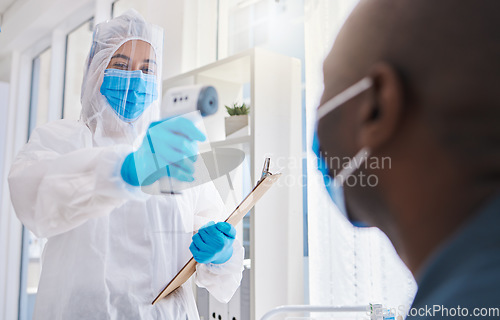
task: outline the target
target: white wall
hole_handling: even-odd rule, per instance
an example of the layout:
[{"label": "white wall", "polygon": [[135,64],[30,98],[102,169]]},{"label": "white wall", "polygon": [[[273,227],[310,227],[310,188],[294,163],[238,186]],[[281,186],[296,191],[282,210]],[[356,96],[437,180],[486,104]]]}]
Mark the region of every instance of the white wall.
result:
[{"label": "white wall", "polygon": [[172,77],[181,73],[189,71],[201,66],[215,61],[216,43],[216,0],[195,0],[173,1],[143,0],[127,0],[128,5],[132,6],[140,12],[148,22],[161,26],[164,30],[163,75],[164,79]]},{"label": "white wall", "polygon": [[11,56],[9,55],[4,56],[0,57],[0,81],[3,82],[9,82],[10,78],[10,74]]},{"label": "white wall", "polygon": [[93,8],[94,1],[88,0],[71,1],[59,0],[28,0],[24,1],[16,1],[12,7],[4,13],[2,31],[0,39],[0,56],[3,56],[10,51],[14,50],[25,51],[45,37],[50,37],[54,29],[68,22],[68,18],[77,16],[88,13],[88,10]]},{"label": "white wall", "polygon": [[[3,163],[5,155],[6,137],[7,118],[9,90],[9,84],[5,82],[0,82],[0,159],[0,163]],[[4,186],[3,180],[3,170],[0,169],[0,195],[2,194]],[[1,164],[0,167],[4,167]]]}]

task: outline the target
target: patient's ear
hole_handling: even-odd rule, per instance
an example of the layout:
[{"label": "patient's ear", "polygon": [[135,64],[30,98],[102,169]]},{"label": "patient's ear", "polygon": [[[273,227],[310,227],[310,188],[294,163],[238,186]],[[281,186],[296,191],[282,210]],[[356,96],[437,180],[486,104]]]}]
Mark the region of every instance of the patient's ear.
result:
[{"label": "patient's ear", "polygon": [[359,128],[359,132],[358,139],[360,147],[368,147],[370,150],[375,151],[389,141],[396,133],[399,125],[402,119],[404,104],[404,95],[402,82],[395,68],[386,63],[378,63],[371,71],[370,76],[373,81],[373,85],[368,91],[368,97],[359,110],[357,117],[357,121]]}]

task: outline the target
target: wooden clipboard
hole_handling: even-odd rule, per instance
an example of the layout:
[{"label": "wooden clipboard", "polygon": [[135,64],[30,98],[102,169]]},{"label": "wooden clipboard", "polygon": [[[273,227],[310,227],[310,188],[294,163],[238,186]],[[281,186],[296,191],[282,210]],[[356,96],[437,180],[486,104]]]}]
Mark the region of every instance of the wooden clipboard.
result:
[{"label": "wooden clipboard", "polygon": [[[234,226],[236,226],[243,218],[254,206],[260,199],[281,176],[280,173],[272,175],[269,171],[270,158],[267,158],[264,163],[264,167],[261,178],[253,189],[237,207],[225,221]],[[173,292],[188,280],[195,272],[197,263],[192,257],[152,302],[153,305]]]}]

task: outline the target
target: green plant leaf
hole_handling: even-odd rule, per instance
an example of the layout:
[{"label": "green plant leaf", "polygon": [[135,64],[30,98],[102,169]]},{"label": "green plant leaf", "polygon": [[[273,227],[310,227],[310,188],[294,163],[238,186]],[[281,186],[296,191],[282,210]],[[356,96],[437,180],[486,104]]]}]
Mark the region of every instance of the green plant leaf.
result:
[{"label": "green plant leaf", "polygon": [[239,115],[248,115],[249,113],[250,108],[244,103],[240,105],[237,103],[233,103],[232,107],[227,107],[229,106],[225,105],[227,111],[230,116]]}]

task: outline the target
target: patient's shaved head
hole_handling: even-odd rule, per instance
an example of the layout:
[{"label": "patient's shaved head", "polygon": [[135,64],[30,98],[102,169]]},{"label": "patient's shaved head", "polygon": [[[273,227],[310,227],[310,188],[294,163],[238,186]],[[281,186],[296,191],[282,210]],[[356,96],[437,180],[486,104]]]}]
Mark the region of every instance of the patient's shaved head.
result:
[{"label": "patient's shaved head", "polygon": [[500,34],[500,0],[362,0],[347,21],[339,35],[332,51],[324,64],[325,78],[325,101],[368,74],[375,62],[384,61],[395,67],[403,82],[407,108],[419,108],[420,115],[445,148],[452,152],[467,164],[488,162],[492,155],[500,168]]}]

